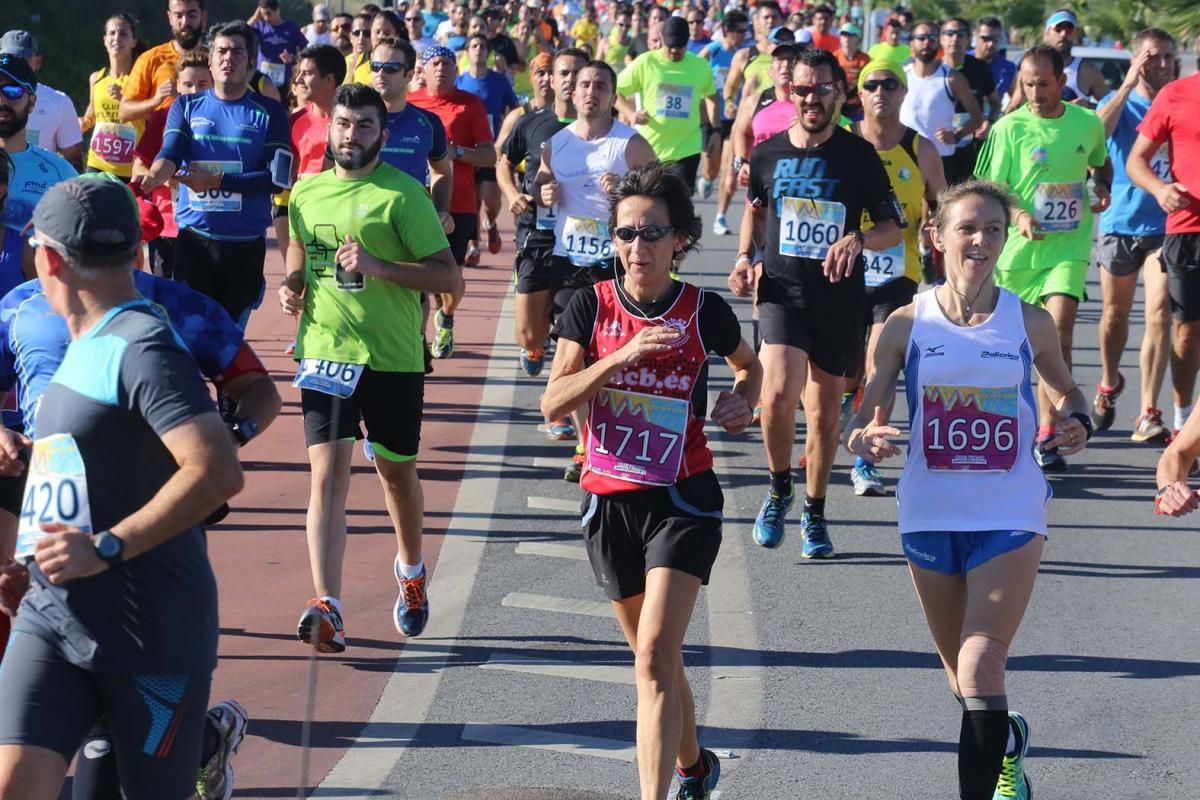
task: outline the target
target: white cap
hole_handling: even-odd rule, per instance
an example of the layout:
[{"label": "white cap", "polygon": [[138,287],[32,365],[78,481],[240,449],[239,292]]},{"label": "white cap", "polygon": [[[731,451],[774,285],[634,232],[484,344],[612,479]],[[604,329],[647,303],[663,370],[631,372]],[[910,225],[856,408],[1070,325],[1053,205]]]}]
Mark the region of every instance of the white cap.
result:
[{"label": "white cap", "polygon": [[327,5],[323,3],[319,3],[313,7],[312,14],[312,18],[314,21],[319,20],[330,21],[330,14]]}]

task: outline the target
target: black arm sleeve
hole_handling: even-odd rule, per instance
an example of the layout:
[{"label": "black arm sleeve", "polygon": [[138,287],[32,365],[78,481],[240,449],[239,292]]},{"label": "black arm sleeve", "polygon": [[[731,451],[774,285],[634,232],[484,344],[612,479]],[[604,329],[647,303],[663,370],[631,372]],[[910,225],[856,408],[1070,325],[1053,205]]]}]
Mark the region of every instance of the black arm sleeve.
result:
[{"label": "black arm sleeve", "polygon": [[564,338],[577,343],[586,349],[591,343],[598,307],[598,299],[594,288],[587,288],[576,292],[556,322],[552,334],[556,339]]},{"label": "black arm sleeve", "polygon": [[706,349],[722,357],[730,356],[738,347],[742,340],[742,333],[740,323],[733,310],[724,298],[712,291],[704,291],[698,318],[699,329]]}]

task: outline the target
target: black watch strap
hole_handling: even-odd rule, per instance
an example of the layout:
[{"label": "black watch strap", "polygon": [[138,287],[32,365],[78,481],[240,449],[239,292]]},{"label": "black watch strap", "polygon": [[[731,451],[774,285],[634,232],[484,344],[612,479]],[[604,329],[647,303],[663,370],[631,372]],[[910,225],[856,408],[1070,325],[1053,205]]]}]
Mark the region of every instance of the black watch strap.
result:
[{"label": "black watch strap", "polygon": [[1074,419],[1078,420],[1084,428],[1086,432],[1087,441],[1091,439],[1094,433],[1094,426],[1089,416],[1082,412],[1072,412],[1069,416]]}]

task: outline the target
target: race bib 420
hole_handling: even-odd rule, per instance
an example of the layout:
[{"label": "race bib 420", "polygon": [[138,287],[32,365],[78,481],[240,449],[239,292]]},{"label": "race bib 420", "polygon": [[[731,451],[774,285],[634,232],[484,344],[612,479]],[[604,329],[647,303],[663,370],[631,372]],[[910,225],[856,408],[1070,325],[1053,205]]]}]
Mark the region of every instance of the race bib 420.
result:
[{"label": "race bib 420", "polygon": [[780,212],[779,255],[823,260],[831,245],[841,239],[845,231],[846,208],[841,202],[805,198],[783,197]]},{"label": "race bib 420", "polygon": [[74,437],[68,434],[58,434],[34,441],[18,525],[18,537],[15,557],[20,560],[32,558],[37,540],[44,535],[41,524],[60,523],[91,533],[92,525],[85,467]]}]

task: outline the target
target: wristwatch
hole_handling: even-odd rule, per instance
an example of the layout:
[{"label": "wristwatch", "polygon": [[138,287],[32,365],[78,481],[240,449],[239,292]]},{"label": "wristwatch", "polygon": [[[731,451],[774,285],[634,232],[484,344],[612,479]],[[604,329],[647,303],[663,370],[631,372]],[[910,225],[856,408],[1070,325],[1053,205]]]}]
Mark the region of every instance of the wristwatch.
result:
[{"label": "wristwatch", "polygon": [[461,160],[465,153],[465,149],[461,146],[456,145],[454,149],[455,157],[456,160]]},{"label": "wristwatch", "polygon": [[741,156],[735,156],[732,161],[732,165],[735,172],[740,170],[747,162],[745,158]]},{"label": "wristwatch", "polygon": [[234,421],[230,425],[230,429],[240,446],[244,446],[259,433],[259,428],[255,420],[250,417],[244,417]]},{"label": "wristwatch", "polygon": [[93,546],[97,555],[111,567],[119,566],[123,561],[124,541],[109,530],[105,530],[93,535]]},{"label": "wristwatch", "polygon": [[858,243],[860,248],[864,247],[865,235],[863,231],[861,229],[855,230],[852,234]]},{"label": "wristwatch", "polygon": [[1086,436],[1086,440],[1090,440],[1094,433],[1094,426],[1089,415],[1082,412],[1072,412],[1069,416],[1079,421],[1085,430]]}]

